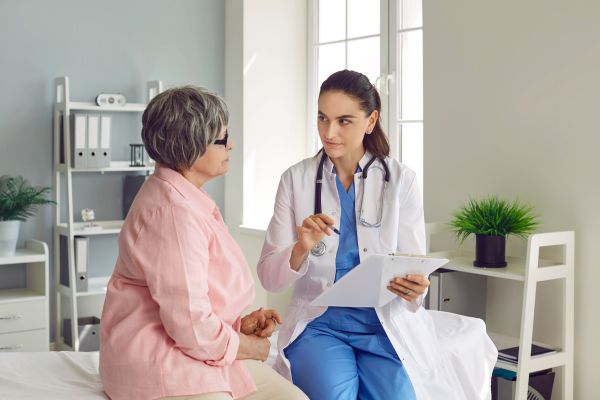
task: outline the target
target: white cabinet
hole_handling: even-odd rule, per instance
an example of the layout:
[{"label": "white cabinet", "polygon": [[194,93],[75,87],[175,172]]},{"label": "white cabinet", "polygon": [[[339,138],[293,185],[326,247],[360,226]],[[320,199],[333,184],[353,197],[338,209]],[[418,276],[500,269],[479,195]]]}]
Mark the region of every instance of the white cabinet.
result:
[{"label": "white cabinet", "polygon": [[48,297],[49,293],[48,274],[48,249],[45,243],[35,240],[27,240],[25,249],[17,249],[15,256],[0,257],[0,270],[10,265],[22,265],[24,269],[25,281],[25,286],[21,288],[5,289],[0,289],[0,352],[13,351],[49,351],[49,304]]},{"label": "white cabinet", "polygon": [[[573,399],[574,318],[574,231],[533,234],[529,236],[525,258],[507,257],[508,267],[498,268],[482,268],[473,266],[473,256],[462,254],[456,250],[429,253],[433,256],[449,258],[450,262],[442,268],[446,269],[484,276],[488,279],[502,279],[522,282],[522,304],[520,310],[504,310],[508,312],[520,312],[520,332],[518,337],[513,337],[488,331],[489,335],[499,349],[519,346],[518,365],[498,361],[496,367],[516,372],[517,376],[515,400],[527,400],[528,379],[522,379],[531,373],[557,367],[563,367],[562,399]],[[558,280],[561,284],[561,289],[557,295],[562,297],[562,308],[555,309],[552,318],[562,321],[560,342],[549,346],[557,349],[554,353],[532,357],[526,349],[531,349],[532,343],[548,346],[549,344],[536,342],[533,337],[536,291],[540,282]],[[558,249],[559,260],[545,260],[540,258],[540,250],[545,247]],[[428,224],[428,248],[432,236],[447,229],[447,225],[443,223]]]},{"label": "white cabinet", "polygon": [[[74,210],[74,197],[79,193],[74,186],[74,174],[98,174],[140,172],[148,174],[154,170],[153,163],[142,166],[130,166],[130,160],[112,160],[106,165],[98,162],[76,163],[75,159],[85,151],[88,156],[92,156],[95,150],[114,154],[111,143],[116,135],[123,134],[131,135],[131,132],[122,132],[110,127],[110,117],[121,113],[133,113],[138,119],[148,103],[127,103],[123,105],[107,105],[99,106],[95,103],[71,101],[69,81],[68,77],[55,78],[56,93],[53,114],[54,174],[53,188],[57,204],[54,231],[56,310],[55,338],[58,350],[79,350],[80,344],[77,322],[80,318],[99,317],[109,276],[89,278],[86,274],[90,263],[79,264],[76,249],[77,240],[84,239],[87,243],[87,254],[83,259],[103,256],[90,251],[89,241],[99,236],[119,234],[123,220],[95,220],[96,229],[86,229],[86,224],[74,220],[81,210]],[[147,84],[147,101],[162,91],[162,82],[150,80]],[[71,345],[65,345],[64,340],[63,326],[70,330]],[[87,284],[83,290],[75,284],[80,279],[87,279]],[[74,115],[85,116],[86,120],[76,121]],[[105,138],[103,129],[110,129],[109,135]],[[138,138],[136,143],[141,143],[140,132],[135,132]],[[100,188],[97,196],[103,196]],[[86,144],[96,143],[95,147]]]}]

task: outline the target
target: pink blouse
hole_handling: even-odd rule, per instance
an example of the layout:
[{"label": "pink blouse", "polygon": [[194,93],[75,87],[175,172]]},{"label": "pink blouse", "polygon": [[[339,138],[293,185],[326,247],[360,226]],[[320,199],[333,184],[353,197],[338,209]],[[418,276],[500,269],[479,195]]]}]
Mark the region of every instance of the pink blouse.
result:
[{"label": "pink blouse", "polygon": [[100,373],[104,389],[112,399],[146,399],[217,392],[230,392],[235,399],[245,396],[256,390],[253,380],[241,362],[235,360],[239,344],[240,313],[254,301],[254,282],[241,250],[229,233],[215,203],[206,192],[196,187],[177,172],[158,165],[155,172],[141,188],[128,214],[119,236],[119,256],[108,286],[101,320]]}]

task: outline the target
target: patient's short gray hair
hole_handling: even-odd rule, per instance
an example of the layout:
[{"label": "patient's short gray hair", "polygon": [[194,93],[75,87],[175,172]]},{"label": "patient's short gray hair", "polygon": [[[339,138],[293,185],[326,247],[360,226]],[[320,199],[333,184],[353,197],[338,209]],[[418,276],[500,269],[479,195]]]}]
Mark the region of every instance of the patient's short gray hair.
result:
[{"label": "patient's short gray hair", "polygon": [[191,86],[169,89],[159,94],[151,100],[142,116],[142,139],[149,156],[157,162],[180,172],[191,168],[195,161],[204,154],[209,144],[213,142],[228,123],[229,113],[226,104],[222,98],[204,88]]}]

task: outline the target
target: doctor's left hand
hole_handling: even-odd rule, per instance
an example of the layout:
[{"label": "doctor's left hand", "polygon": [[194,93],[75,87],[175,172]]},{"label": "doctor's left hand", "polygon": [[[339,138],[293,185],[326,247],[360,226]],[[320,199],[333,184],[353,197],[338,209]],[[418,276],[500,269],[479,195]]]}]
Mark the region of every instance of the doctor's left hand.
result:
[{"label": "doctor's left hand", "polygon": [[244,334],[249,335],[253,335],[261,337],[270,337],[276,328],[278,324],[282,324],[282,318],[276,310],[259,308],[261,309],[256,310],[242,318],[240,331]]},{"label": "doctor's left hand", "polygon": [[411,302],[420,296],[424,294],[430,284],[430,282],[427,277],[420,275],[412,275],[410,274],[403,277],[398,276],[391,279],[387,288],[393,293],[406,300]]}]

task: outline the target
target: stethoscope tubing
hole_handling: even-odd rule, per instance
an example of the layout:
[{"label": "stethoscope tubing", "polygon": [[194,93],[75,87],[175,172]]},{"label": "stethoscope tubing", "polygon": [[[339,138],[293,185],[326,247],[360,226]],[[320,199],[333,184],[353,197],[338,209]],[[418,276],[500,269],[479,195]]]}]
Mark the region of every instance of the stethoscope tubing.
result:
[{"label": "stethoscope tubing", "polygon": [[[377,222],[373,224],[368,223],[362,216],[362,208],[364,196],[363,192],[360,203],[361,212],[360,213],[359,220],[361,224],[367,227],[379,227],[381,224],[381,217],[383,205],[383,200],[384,194],[390,179],[390,172],[385,160],[374,155],[367,163],[363,169],[361,175],[361,179],[366,180],[368,173],[368,169],[375,160],[379,160],[383,166],[385,171],[384,180],[384,186],[381,197],[380,214]],[[322,154],[317,171],[315,183],[315,191],[314,214],[318,214],[322,212],[322,205],[321,200],[324,164],[327,158],[327,154],[322,150]],[[326,251],[326,246],[322,240],[311,249],[311,254],[315,256],[322,256]]]}]

